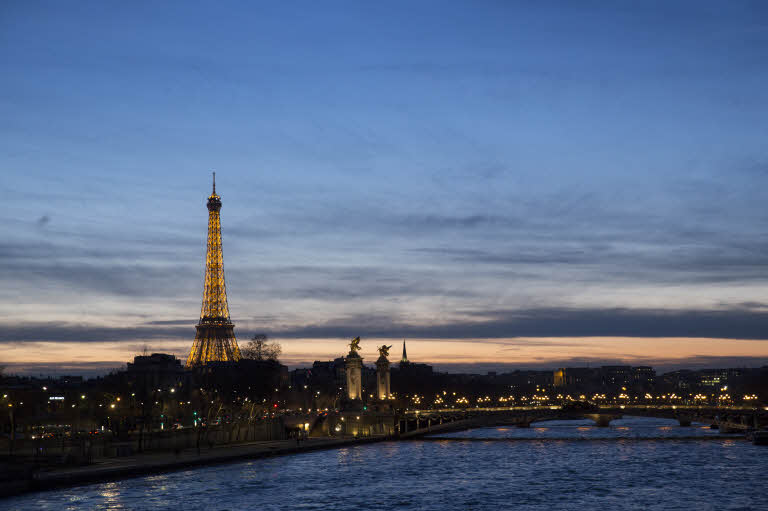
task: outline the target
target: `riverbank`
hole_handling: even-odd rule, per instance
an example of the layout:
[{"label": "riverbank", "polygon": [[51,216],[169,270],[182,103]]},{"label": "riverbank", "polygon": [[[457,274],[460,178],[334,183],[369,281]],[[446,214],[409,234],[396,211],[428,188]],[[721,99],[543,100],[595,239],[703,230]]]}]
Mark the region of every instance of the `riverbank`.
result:
[{"label": "riverbank", "polygon": [[303,440],[299,446],[295,440],[263,441],[214,447],[205,449],[186,449],[177,453],[167,452],[142,454],[125,457],[103,459],[84,466],[40,470],[31,474],[31,477],[6,482],[0,490],[0,498],[30,492],[138,477],[159,473],[183,470],[196,467],[314,451],[382,441],[390,439],[387,435],[363,438],[311,438]]}]

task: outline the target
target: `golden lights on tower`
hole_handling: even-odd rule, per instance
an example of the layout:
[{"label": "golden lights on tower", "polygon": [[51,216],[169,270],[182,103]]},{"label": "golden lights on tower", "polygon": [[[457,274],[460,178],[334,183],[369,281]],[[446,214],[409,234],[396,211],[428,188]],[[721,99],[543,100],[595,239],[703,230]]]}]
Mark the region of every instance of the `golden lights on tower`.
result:
[{"label": "golden lights on tower", "polygon": [[241,356],[234,333],[234,326],[230,319],[228,307],[224,274],[220,216],[221,198],[216,193],[214,172],[213,177],[213,190],[207,201],[207,206],[209,213],[207,247],[203,298],[199,323],[196,327],[196,337],[186,362],[187,367],[199,366],[212,362],[228,362],[240,360]]}]

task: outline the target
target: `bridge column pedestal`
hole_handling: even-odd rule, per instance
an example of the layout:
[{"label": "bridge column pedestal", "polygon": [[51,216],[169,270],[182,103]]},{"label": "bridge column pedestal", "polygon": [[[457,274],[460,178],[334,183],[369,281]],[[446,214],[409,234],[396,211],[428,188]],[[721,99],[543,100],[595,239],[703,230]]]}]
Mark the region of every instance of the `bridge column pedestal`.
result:
[{"label": "bridge column pedestal", "polygon": [[601,414],[588,414],[584,416],[594,421],[597,427],[609,427],[611,421],[615,419],[620,418],[620,416],[609,415]]}]

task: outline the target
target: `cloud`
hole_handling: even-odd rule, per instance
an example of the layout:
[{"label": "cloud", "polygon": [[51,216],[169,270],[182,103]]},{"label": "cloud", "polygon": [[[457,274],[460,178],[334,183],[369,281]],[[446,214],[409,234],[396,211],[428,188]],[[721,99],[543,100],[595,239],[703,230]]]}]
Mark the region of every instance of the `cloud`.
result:
[{"label": "cloud", "polygon": [[419,214],[421,215],[409,215],[398,218],[394,221],[410,230],[415,230],[432,231],[442,229],[474,229],[484,227],[500,227],[504,228],[513,227],[519,227],[522,220],[504,216],[483,214],[459,215]]},{"label": "cloud", "polygon": [[[226,244],[237,251],[224,251],[229,286],[247,300],[268,298],[338,302],[363,302],[387,308],[386,301],[434,297],[490,305],[514,283],[572,288],[575,282],[641,286],[683,284],[697,287],[763,283],[768,279],[768,237],[747,234],[716,222],[698,223],[699,214],[671,222],[668,215],[651,215],[643,208],[608,200],[603,192],[563,189],[518,197],[513,193],[509,208],[493,202],[468,206],[457,198],[458,207],[446,211],[439,203],[423,208],[387,208],[387,203],[368,205],[364,199],[341,204],[312,201],[290,211],[270,211],[271,217],[228,227]],[[171,233],[156,229],[143,232],[47,233],[45,240],[12,239],[0,245],[0,264],[8,270],[7,285],[28,290],[26,294],[44,303],[45,296],[35,297],[41,288],[129,297],[151,296],[160,300],[184,296],[197,300],[202,270],[202,231],[197,237],[185,230]],[[705,216],[723,217],[716,201],[702,201],[710,211]],[[280,245],[284,241],[287,256],[263,244]],[[295,265],[287,262],[314,259],[318,264]],[[334,246],[335,235],[344,236],[344,247]],[[541,296],[542,301],[558,302],[551,296]],[[479,166],[477,174],[488,173],[486,166]],[[248,256],[256,248],[260,257]]]},{"label": "cloud", "polygon": [[764,328],[768,321],[768,312],[748,309],[707,310],[595,309],[539,308],[518,310],[492,310],[470,313],[468,319],[422,325],[399,322],[384,315],[356,315],[298,328],[287,328],[268,332],[271,336],[291,338],[343,338],[356,336],[394,338],[399,337],[453,339],[535,337],[679,337],[737,339],[768,339],[768,331]]},{"label": "cloud", "polygon": [[192,284],[196,286],[195,292],[199,292],[201,265],[199,261],[185,261],[171,241],[159,248],[134,246],[129,243],[115,245],[105,248],[100,244],[86,243],[75,245],[45,241],[11,241],[0,244],[0,263],[8,272],[4,280],[6,287],[11,286],[29,290],[30,296],[41,288],[58,287],[68,293],[89,291],[102,294],[129,296],[161,296],[171,290],[187,289],[192,293]]},{"label": "cloud", "polygon": [[393,297],[400,298],[423,297],[446,297],[477,298],[477,291],[464,287],[459,283],[442,277],[440,271],[433,269],[424,269],[420,270],[397,267],[363,266],[350,265],[341,267],[325,265],[307,266],[261,265],[255,268],[246,270],[240,268],[233,270],[227,270],[228,282],[246,283],[253,282],[266,297],[284,299],[305,299],[330,301],[381,300]]},{"label": "cloud", "polygon": [[[200,269],[178,265],[168,265],[164,267],[145,264],[98,264],[76,263],[28,264],[18,263],[6,265],[7,269],[15,272],[15,278],[23,281],[26,287],[33,283],[43,283],[49,286],[53,283],[59,283],[62,289],[94,292],[102,294],[137,297],[141,296],[159,298],[170,290],[189,290],[190,294],[199,292]],[[193,282],[197,285],[193,292],[191,287]]]},{"label": "cloud", "polygon": [[185,319],[178,319],[174,320],[162,320],[148,321],[144,323],[144,325],[151,326],[187,326],[195,324],[195,320]]},{"label": "cloud", "polygon": [[[260,325],[260,330],[275,338],[342,339],[358,336],[380,338],[413,338],[453,340],[464,339],[481,339],[473,342],[491,342],[495,339],[520,338],[515,342],[521,346],[538,345],[539,341],[525,337],[679,337],[725,339],[768,339],[768,310],[736,307],[720,310],[599,309],[550,308],[461,311],[464,319],[422,324],[402,321],[398,317],[387,314],[353,314],[322,322],[297,326],[284,326],[270,329],[268,325]],[[153,320],[136,327],[116,327],[58,322],[0,324],[0,342],[6,343],[47,341],[56,342],[94,342],[152,340],[193,339],[195,319]],[[504,346],[512,346],[516,343],[504,342]]]},{"label": "cloud", "polygon": [[195,334],[194,321],[188,321],[189,327],[163,328],[157,326],[117,327],[59,322],[46,322],[21,324],[17,323],[11,324],[7,323],[3,325],[4,331],[0,332],[0,343],[57,342],[90,342],[94,343],[107,342],[133,342],[143,340],[153,340],[190,339],[190,344]]},{"label": "cloud", "polygon": [[411,248],[410,252],[433,259],[471,267],[502,267],[506,269],[520,269],[520,275],[541,281],[556,281],[562,277],[555,272],[559,270],[579,271],[585,280],[596,282],[623,283],[671,283],[692,284],[745,283],[765,282],[768,278],[768,240],[756,239],[742,241],[718,240],[713,236],[708,245],[683,243],[675,247],[662,249],[655,245],[627,245],[610,240],[585,243],[569,243],[566,239],[555,242],[541,242],[536,244],[526,241],[509,248],[470,248],[438,246]]}]

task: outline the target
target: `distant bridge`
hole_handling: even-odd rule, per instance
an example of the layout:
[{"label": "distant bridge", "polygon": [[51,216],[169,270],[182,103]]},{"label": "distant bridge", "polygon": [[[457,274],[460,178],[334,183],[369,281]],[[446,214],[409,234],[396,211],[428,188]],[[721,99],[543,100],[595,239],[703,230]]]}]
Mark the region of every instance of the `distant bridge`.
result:
[{"label": "distant bridge", "polygon": [[635,416],[674,419],[682,426],[690,426],[692,422],[700,422],[717,426],[722,433],[745,432],[768,427],[768,412],[752,408],[738,407],[656,406],[604,406],[592,409],[576,410],[553,406],[545,407],[475,408],[459,409],[409,410],[399,417],[398,430],[400,438],[411,438],[433,433],[455,431],[484,427],[507,426],[530,427],[531,423],[549,420],[571,420],[590,419],[599,427],[608,427],[612,421],[627,416]]}]

